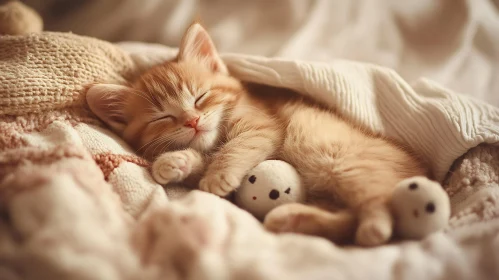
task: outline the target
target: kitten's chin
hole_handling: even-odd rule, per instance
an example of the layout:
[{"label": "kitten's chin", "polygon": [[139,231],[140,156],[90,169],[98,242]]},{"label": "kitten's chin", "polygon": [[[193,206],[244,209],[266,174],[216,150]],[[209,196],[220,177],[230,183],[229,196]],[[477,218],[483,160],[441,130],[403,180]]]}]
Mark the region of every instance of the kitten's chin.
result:
[{"label": "kitten's chin", "polygon": [[213,131],[206,131],[200,132],[200,134],[193,136],[193,138],[189,144],[190,147],[196,150],[201,151],[207,151],[212,149],[215,145],[218,136],[218,132],[215,130]]}]

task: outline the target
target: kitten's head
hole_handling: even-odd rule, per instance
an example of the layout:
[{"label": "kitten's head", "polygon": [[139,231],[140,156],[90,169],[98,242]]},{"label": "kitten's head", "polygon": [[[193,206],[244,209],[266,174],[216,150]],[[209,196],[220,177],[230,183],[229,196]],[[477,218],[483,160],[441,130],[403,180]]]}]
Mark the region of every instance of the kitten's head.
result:
[{"label": "kitten's head", "polygon": [[147,157],[153,157],[162,152],[190,147],[202,151],[206,151],[212,149],[216,144],[228,110],[233,106],[242,90],[241,84],[235,79],[229,76],[225,65],[219,57],[213,44],[207,32],[198,24],[193,24],[186,32],[182,40],[178,55],[176,59],[154,67],[146,72],[129,87],[125,86],[105,84],[94,85],[88,90],[86,98],[90,108],[96,115],[127,141]]}]

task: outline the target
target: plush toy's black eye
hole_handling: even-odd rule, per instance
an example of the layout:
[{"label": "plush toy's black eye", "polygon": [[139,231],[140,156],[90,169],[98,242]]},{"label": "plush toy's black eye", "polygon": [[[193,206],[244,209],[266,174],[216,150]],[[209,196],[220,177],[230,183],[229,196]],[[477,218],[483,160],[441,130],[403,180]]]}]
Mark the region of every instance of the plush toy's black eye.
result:
[{"label": "plush toy's black eye", "polygon": [[256,176],[255,175],[251,175],[248,179],[248,181],[252,184],[254,184],[256,180]]},{"label": "plush toy's black eye", "polygon": [[428,213],[434,213],[436,209],[436,208],[433,202],[429,202],[431,203],[426,204],[425,211]]},{"label": "plush toy's black eye", "polygon": [[269,196],[270,199],[274,200],[278,199],[280,195],[278,190],[273,189],[273,190],[270,191]]},{"label": "plush toy's black eye", "polygon": [[286,194],[290,194],[291,188],[287,188],[285,191]]},{"label": "plush toy's black eye", "polygon": [[412,190],[416,190],[418,187],[417,183],[412,183],[409,185],[409,189]]},{"label": "plush toy's black eye", "polygon": [[413,212],[413,216],[416,218],[419,218],[419,212],[416,208]]}]

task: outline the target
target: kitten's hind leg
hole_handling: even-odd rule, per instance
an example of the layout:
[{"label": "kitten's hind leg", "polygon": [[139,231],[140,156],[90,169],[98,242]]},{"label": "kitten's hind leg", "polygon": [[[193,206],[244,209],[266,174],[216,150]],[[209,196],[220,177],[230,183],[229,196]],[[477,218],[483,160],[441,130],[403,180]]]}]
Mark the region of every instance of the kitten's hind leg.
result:
[{"label": "kitten's hind leg", "polygon": [[342,210],[335,212],[331,212],[312,206],[296,203],[290,203],[277,207],[267,214],[264,220],[264,225],[267,230],[278,233],[290,232],[323,237],[339,244],[351,243],[357,226],[357,221],[354,214],[350,211]]},{"label": "kitten's hind leg", "polygon": [[390,198],[398,178],[389,173],[387,176],[382,173],[363,172],[361,168],[358,172],[355,172],[353,176],[347,172],[343,173],[340,181],[333,190],[335,196],[349,209],[353,210],[358,220],[358,227],[355,234],[355,244],[363,246],[375,246],[384,244],[388,242],[392,235],[393,229],[393,219],[389,204]]}]

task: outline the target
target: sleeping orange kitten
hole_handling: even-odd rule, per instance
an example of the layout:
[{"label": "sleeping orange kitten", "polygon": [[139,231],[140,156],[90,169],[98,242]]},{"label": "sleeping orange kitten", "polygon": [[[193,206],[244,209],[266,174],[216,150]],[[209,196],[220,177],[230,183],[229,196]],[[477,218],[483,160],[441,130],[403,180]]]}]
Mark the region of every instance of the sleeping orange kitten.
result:
[{"label": "sleeping orange kitten", "polygon": [[99,84],[89,88],[86,101],[93,112],[147,158],[155,161],[152,167],[153,176],[159,183],[186,182],[199,185],[201,190],[224,196],[237,189],[247,172],[265,159],[281,159],[293,165],[302,177],[308,196],[308,204],[289,204],[278,207],[268,214],[264,222],[266,228],[275,232],[294,232],[322,236],[339,243],[355,241],[358,245],[371,246],[386,243],[392,235],[393,221],[387,201],[396,184],[403,179],[428,173],[422,162],[406,149],[379,136],[370,134],[350,124],[336,115],[332,111],[287,90],[246,84],[230,76],[206,31],[198,24],[194,24],[187,31],[181,43],[178,57],[174,60],[152,68],[143,74],[130,86]]}]

